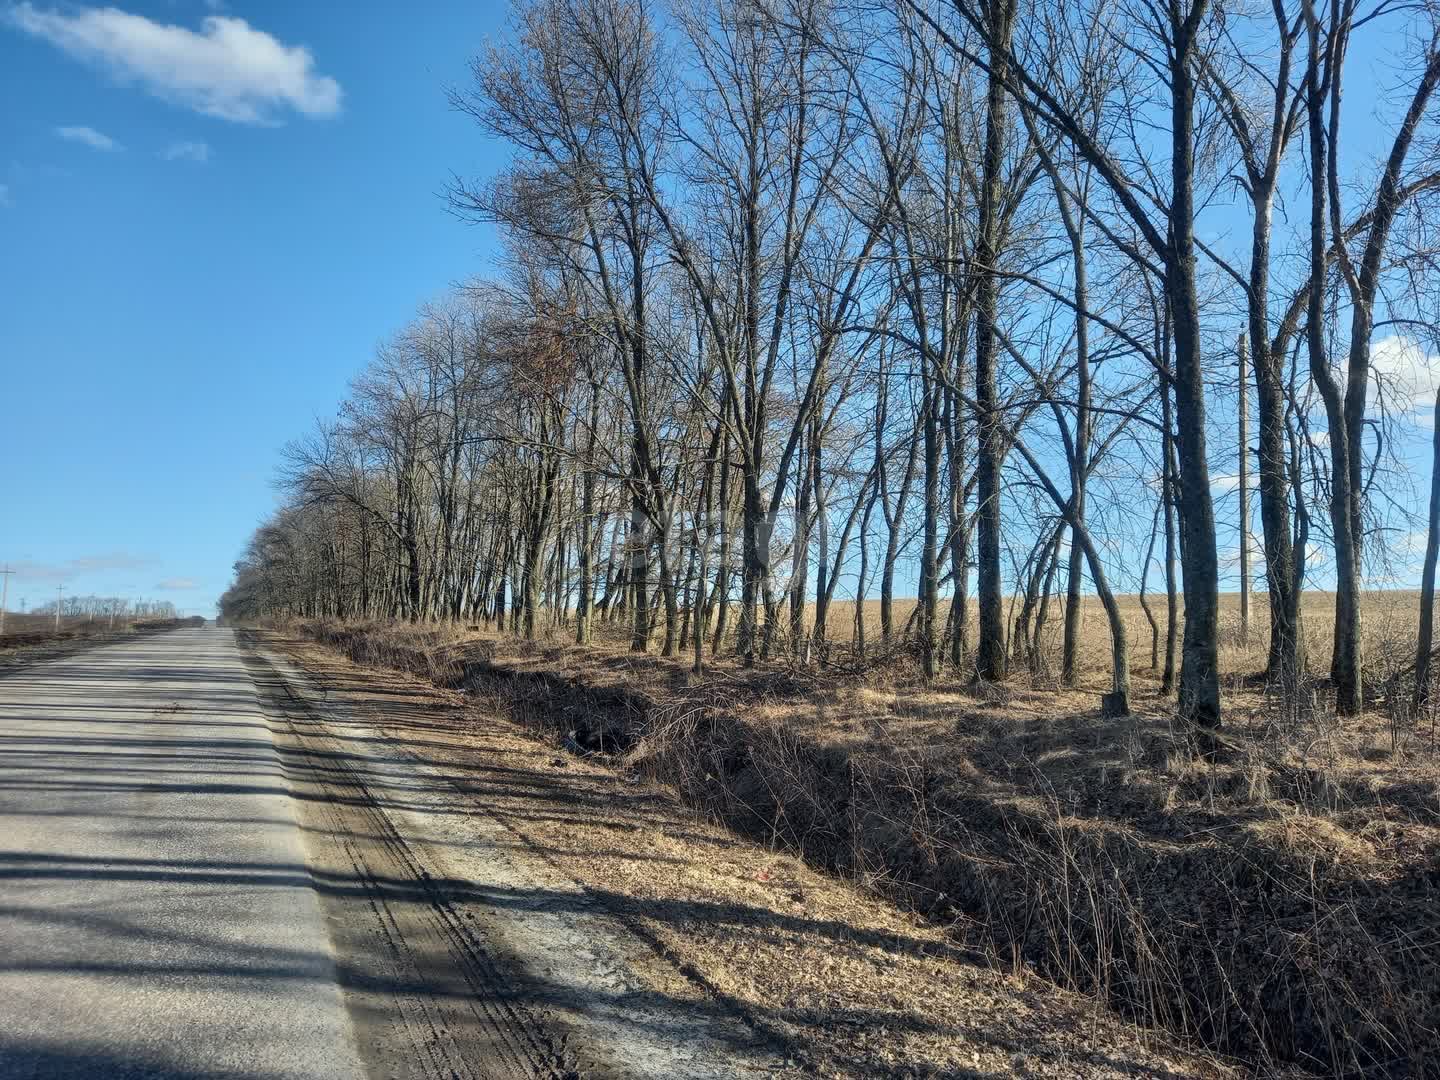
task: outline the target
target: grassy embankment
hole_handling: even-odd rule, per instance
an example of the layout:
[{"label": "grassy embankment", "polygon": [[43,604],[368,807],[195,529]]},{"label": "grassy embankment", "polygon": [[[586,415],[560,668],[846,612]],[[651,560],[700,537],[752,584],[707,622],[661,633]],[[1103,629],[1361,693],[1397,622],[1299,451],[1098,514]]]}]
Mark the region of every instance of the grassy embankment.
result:
[{"label": "grassy embankment", "polygon": [[[1434,716],[1411,717],[1399,691],[1413,644],[1415,595],[1372,595],[1367,612],[1368,674],[1377,699],[1360,719],[1335,718],[1319,681],[1285,699],[1263,684],[1264,596],[1258,598],[1250,643],[1240,642],[1233,597],[1224,615],[1228,750],[1215,760],[1193,754],[1149,668],[1148,625],[1134,600],[1125,603],[1135,644],[1135,717],[1105,720],[1097,709],[1109,647],[1098,607],[1084,611],[1085,670],[1079,688],[1059,688],[1050,657],[1040,673],[981,688],[949,676],[926,686],[903,656],[863,665],[846,656],[824,671],[774,661],[749,672],[722,658],[696,679],[685,660],[633,654],[618,640],[579,648],[560,639],[532,643],[467,627],[314,624],[307,631],[360,663],[402,669],[472,693],[479,703],[577,751],[606,753],[672,787],[696,810],[858,881],[935,920],[1003,965],[1022,966],[1104,998],[1134,1016],[1265,1068],[1292,1062],[1331,1074],[1440,1075],[1440,765]],[[1307,638],[1316,671],[1328,657],[1327,596],[1307,597]],[[840,609],[832,623],[848,639],[853,610]]]}]

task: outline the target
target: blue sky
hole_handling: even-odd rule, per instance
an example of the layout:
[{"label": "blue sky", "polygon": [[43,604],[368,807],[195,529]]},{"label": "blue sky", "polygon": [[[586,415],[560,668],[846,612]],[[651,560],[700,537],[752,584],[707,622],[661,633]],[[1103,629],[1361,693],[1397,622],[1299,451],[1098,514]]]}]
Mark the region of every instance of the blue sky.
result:
[{"label": "blue sky", "polygon": [[[481,177],[501,167],[506,152],[446,106],[445,89],[467,81],[467,63],[504,24],[504,4],[430,0],[419,16],[375,0],[344,5],[263,1],[120,0],[121,8],[0,0],[0,402],[7,467],[0,475],[0,563],[15,567],[10,606],[43,604],[56,589],[169,600],[187,611],[210,614],[245,538],[276,502],[272,482],[280,447],[334,409],[378,342],[405,324],[420,302],[488,268],[493,236],[448,215],[440,195],[452,172]],[[1387,33],[1358,47],[1351,58],[1345,158],[1362,166],[1384,149],[1396,101],[1404,98],[1394,61],[1402,35]],[[1437,365],[1426,345],[1392,340],[1384,365],[1418,407],[1399,451],[1410,471],[1407,503],[1424,499]],[[1234,586],[1235,497],[1221,438],[1213,448],[1226,587]],[[1204,221],[1208,236],[1225,250],[1245,251],[1245,220],[1222,208]],[[1234,406],[1221,395],[1211,421],[1225,431]],[[1412,557],[1415,535],[1391,538]]]},{"label": "blue sky", "polygon": [[405,18],[388,2],[324,4],[123,0],[121,10],[0,2],[0,399],[6,464],[0,484],[0,561],[17,567],[10,605],[44,603],[62,580],[67,591],[165,598],[184,609],[210,615],[242,544],[275,500],[272,478],[279,448],[335,407],[380,340],[404,324],[419,302],[486,268],[491,236],[450,217],[439,195],[453,170],[473,176],[494,171],[503,152],[446,105],[445,88],[465,81],[468,61],[503,24],[502,5],[435,1]]}]

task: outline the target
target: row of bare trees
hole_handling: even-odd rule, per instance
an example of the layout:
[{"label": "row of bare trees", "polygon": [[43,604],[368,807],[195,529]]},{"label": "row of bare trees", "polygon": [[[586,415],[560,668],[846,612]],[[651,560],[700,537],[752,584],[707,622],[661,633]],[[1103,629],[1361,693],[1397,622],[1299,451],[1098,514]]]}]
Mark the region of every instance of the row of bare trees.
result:
[{"label": "row of bare trees", "polygon": [[136,600],[120,597],[92,595],[77,595],[53,600],[32,609],[30,613],[54,615],[58,602],[61,616],[68,619],[141,619],[172,620],[177,617],[177,609],[172,602],[141,599]]},{"label": "row of bare trees", "polygon": [[[1361,708],[1361,594],[1387,526],[1404,515],[1404,437],[1386,362],[1429,349],[1435,334],[1434,202],[1440,190],[1434,94],[1440,75],[1440,13],[1422,2],[1165,0],[700,0],[668,10],[637,0],[522,0],[511,33],[481,54],[451,103],[514,153],[501,174],[451,185],[456,214],[496,227],[505,251],[498,274],[423,310],[358,379],[337,420],[288,448],[285,507],[256,533],[225,602],[228,612],[496,621],[529,636],[564,622],[583,643],[599,621],[623,621],[633,649],[792,656],[823,661],[846,635],[830,616],[837,599],[854,600],[853,648],[874,647],[863,601],[878,594],[880,639],[911,648],[928,678],[948,667],[990,682],[1047,662],[1046,636],[1060,619],[1060,677],[1076,680],[1082,595],[1097,594],[1111,631],[1112,708],[1126,709],[1132,659],[1117,589],[1138,590],[1151,630],[1150,661],[1197,731],[1221,724],[1218,654],[1222,540],[1252,523],[1217,524],[1214,481],[1253,454],[1268,597],[1270,677],[1291,685],[1307,671],[1300,598],[1314,558],[1337,590],[1331,675],[1340,712]],[[1237,395],[1253,396],[1259,433],[1253,448],[1231,435]],[[1388,54],[1380,92],[1351,54]],[[919,594],[913,614],[897,622],[896,592]],[[1346,107],[1346,80],[1358,78],[1365,112]],[[1160,578],[1167,602],[1157,618],[1145,590]]]}]

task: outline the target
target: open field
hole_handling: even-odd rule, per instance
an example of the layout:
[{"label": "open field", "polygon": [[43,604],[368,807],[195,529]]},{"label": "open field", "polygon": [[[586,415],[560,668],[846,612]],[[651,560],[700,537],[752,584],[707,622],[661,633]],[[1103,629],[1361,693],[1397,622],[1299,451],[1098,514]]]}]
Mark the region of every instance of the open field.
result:
[{"label": "open field", "polygon": [[[1269,1070],[1292,1064],[1336,1075],[1440,1075],[1440,761],[1434,716],[1411,718],[1379,702],[1360,718],[1337,720],[1319,683],[1283,699],[1251,677],[1263,664],[1263,617],[1248,648],[1226,638],[1226,748],[1215,758],[1198,757],[1148,675],[1148,650],[1136,646],[1135,716],[1119,720],[1101,718],[1096,691],[1106,685],[1104,624],[1087,610],[1083,685],[1071,691],[1026,673],[996,687],[948,677],[926,686],[903,656],[863,668],[807,669],[773,661],[748,672],[722,657],[697,679],[684,660],[633,654],[621,645],[531,642],[462,627],[310,624],[307,632],[364,665],[399,668],[468,692],[479,703],[576,752],[602,754],[671,787],[697,812],[877,891],[923,915],[1006,970],[1030,970],[1106,999],[1128,1014]],[[1367,630],[1376,672],[1410,662],[1414,593],[1373,594]],[[1323,671],[1326,596],[1307,602],[1312,658]],[[1132,625],[1144,618],[1131,600]]]},{"label": "open field", "polygon": [[[1419,590],[1376,590],[1365,594],[1364,631],[1369,659],[1379,673],[1408,650],[1413,650],[1419,606]],[[1268,595],[1262,592],[1251,595],[1250,632],[1247,642],[1242,636],[1239,593],[1220,594],[1220,662],[1223,675],[1249,676],[1264,670],[1269,628]],[[1307,655],[1316,671],[1328,667],[1334,627],[1334,593],[1314,590],[1305,592],[1301,608]],[[1108,683],[1109,639],[1106,616],[1097,598],[1089,594],[1081,600],[1081,670],[1094,676],[1096,688]],[[1130,642],[1132,672],[1139,677],[1150,670],[1152,629],[1137,595],[1118,596]],[[854,640],[855,602],[835,601],[827,620],[827,639],[847,646]],[[1042,641],[1049,670],[1058,671],[1064,604],[1063,595],[1053,600]],[[881,640],[880,601],[866,600],[862,613],[867,645],[874,646]],[[1148,594],[1146,599],[1158,627],[1158,664],[1163,666],[1165,641],[1165,595]],[[912,598],[894,600],[894,626],[902,633],[917,603]],[[976,632],[975,605],[972,598],[970,618],[972,633]],[[939,605],[942,624],[948,617],[948,601]],[[1011,598],[1011,610],[1018,610],[1019,598]],[[1403,662],[1414,662],[1411,654]]]},{"label": "open field", "polygon": [[[57,630],[54,614],[45,614],[6,612],[4,630],[5,636],[33,633],[53,632]],[[95,627],[104,627],[109,623],[105,617],[77,616],[63,616],[60,621],[59,631],[82,632]],[[116,619],[117,624],[123,625],[133,620],[127,619]]]},{"label": "open field", "polygon": [[59,655],[139,632],[155,632],[195,623],[191,620],[122,617],[112,621],[102,616],[84,616],[62,617],[58,631],[53,615],[6,613],[4,632],[0,637],[0,669]]}]

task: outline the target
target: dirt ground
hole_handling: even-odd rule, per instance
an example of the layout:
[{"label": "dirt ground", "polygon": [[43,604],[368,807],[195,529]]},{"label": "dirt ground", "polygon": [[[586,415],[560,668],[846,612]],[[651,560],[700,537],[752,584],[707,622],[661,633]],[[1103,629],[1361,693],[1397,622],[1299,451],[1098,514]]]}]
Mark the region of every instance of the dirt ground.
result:
[{"label": "dirt ground", "polygon": [[324,646],[268,631],[263,643],[307,671],[328,709],[343,708],[347,721],[405,755],[470,810],[502,824],[505,838],[491,841],[538,858],[607,916],[615,918],[662,963],[638,965],[631,973],[655,993],[742,1018],[758,1039],[781,1055],[782,1067],[828,1077],[1015,1076],[1220,1076],[1228,1072],[1219,1062],[1190,1055],[1106,1012],[1103,1007],[1026,972],[1002,973],[962,950],[937,926],[903,912],[869,892],[815,871],[788,853],[741,839],[682,805],[672,792],[592,758],[561,753],[517,726],[477,709],[464,695],[394,671],[360,668]]}]

